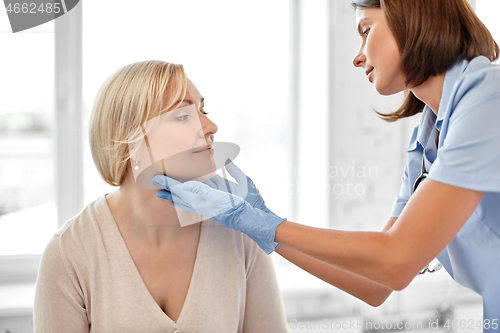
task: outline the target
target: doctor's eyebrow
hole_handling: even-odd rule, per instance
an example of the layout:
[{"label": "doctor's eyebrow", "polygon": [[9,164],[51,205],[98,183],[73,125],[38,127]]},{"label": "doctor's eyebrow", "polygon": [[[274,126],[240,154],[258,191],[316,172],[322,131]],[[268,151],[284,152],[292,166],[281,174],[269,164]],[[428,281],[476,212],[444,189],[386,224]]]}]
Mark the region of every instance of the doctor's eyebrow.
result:
[{"label": "doctor's eyebrow", "polygon": [[364,34],[362,32],[361,26],[362,22],[366,20],[367,18],[365,17],[363,18],[359,21],[359,22],[357,26],[357,30],[360,35]]}]

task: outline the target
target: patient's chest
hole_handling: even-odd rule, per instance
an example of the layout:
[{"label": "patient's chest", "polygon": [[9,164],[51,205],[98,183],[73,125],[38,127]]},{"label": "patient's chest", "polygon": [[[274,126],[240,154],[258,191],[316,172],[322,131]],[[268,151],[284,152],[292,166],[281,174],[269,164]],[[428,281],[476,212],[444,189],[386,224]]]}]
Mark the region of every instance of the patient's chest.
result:
[{"label": "patient's chest", "polygon": [[177,321],[183,307],[190,284],[192,274],[195,260],[194,256],[180,265],[171,262],[165,258],[149,258],[146,260],[134,260],[145,285],[151,295],[158,305],[173,321]]},{"label": "patient's chest", "polygon": [[191,281],[195,264],[198,244],[198,236],[189,241],[169,248],[160,252],[153,251],[137,244],[127,244],[128,249],[140,276],[151,296],[163,312],[173,321],[177,321],[184,305]]}]

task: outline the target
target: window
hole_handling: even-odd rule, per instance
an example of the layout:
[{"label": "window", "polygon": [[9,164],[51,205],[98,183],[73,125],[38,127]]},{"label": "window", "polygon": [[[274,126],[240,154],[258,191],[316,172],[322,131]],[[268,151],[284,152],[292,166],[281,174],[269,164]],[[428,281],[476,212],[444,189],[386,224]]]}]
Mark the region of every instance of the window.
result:
[{"label": "window", "polygon": [[[500,12],[500,2],[496,0],[476,0],[476,12],[479,17],[489,30],[496,42],[500,45],[500,22],[498,19],[498,15]],[[495,62],[498,63],[498,60]]]},{"label": "window", "polygon": [[13,255],[41,254],[51,235],[57,227],[54,178],[54,104],[53,100],[54,90],[54,22],[50,22],[23,32],[12,34],[6,12],[0,10],[0,38],[3,51],[0,66],[0,88],[3,93],[0,102],[0,256]]}]

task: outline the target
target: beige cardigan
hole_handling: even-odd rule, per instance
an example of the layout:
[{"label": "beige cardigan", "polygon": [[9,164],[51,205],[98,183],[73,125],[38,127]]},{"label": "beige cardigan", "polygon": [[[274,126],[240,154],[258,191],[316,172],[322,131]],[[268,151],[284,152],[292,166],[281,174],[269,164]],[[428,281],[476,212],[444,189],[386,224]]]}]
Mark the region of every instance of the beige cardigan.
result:
[{"label": "beige cardigan", "polygon": [[271,260],[255,243],[244,234],[225,228],[213,220],[203,221],[194,269],[185,302],[177,322],[172,321],[159,307],[147,289],[129,253],[104,197],[104,195],[84,209],[81,213],[63,225],[55,234],[47,246],[41,260],[37,281],[33,314],[35,333],[75,333],[86,332],[113,333],[141,332],[150,333],[163,332],[208,333],[212,332],[223,333],[244,332],[253,333],[276,333],[287,332],[287,325],[282,301]]}]

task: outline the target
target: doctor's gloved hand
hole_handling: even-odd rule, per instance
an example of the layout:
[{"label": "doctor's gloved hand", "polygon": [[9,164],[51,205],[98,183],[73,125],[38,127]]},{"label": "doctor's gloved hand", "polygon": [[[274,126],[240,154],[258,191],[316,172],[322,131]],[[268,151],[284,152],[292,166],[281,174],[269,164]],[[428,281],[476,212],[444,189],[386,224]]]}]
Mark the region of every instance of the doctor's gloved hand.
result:
[{"label": "doctor's gloved hand", "polygon": [[236,195],[218,190],[199,182],[191,181],[183,184],[177,182],[166,176],[155,176],[152,180],[155,185],[166,189],[157,192],[157,196],[164,199],[171,200],[173,205],[182,209],[205,216],[212,218],[221,223],[225,227],[240,231],[246,234],[252,239],[269,255],[278,245],[274,240],[277,226],[282,223],[285,219],[259,209],[252,207],[247,201]]},{"label": "doctor's gloved hand", "polygon": [[226,169],[229,173],[238,183],[235,183],[217,175],[203,182],[212,188],[233,194],[245,199],[252,207],[262,210],[265,212],[273,214],[265,205],[264,199],[263,199],[253,181],[240,170],[232,161],[228,159],[225,166]]}]

